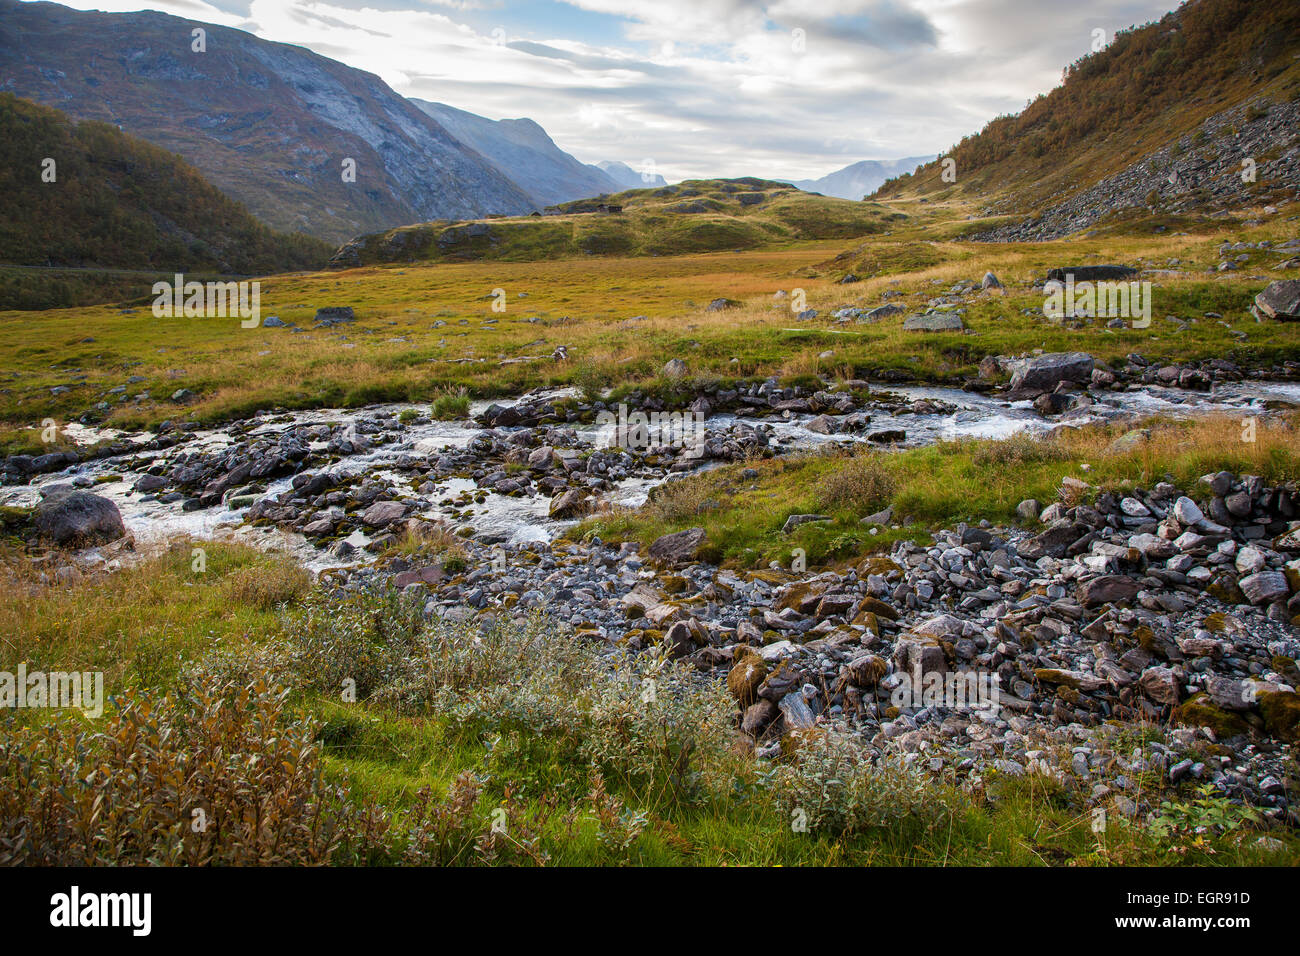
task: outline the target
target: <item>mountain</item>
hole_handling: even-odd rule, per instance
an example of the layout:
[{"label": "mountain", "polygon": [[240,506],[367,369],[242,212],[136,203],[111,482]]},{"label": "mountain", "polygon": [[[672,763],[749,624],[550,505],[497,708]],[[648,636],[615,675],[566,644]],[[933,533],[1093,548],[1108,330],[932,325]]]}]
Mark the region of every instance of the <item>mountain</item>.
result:
[{"label": "mountain", "polygon": [[505,119],[496,121],[446,105],[412,98],[412,102],[459,140],[487,158],[505,175],[526,190],[538,208],[571,200],[594,197],[624,189],[597,167],[583,164],[558,148],[543,128],[531,119]]},{"label": "mountain", "polygon": [[984,215],[1015,217],[973,237],[1006,240],[1056,239],[1103,221],[1201,215],[1293,197],[1300,185],[1300,5],[1259,3],[1249,0],[1191,0],[1156,22],[1119,32],[1109,46],[1070,65],[1060,86],[1034,100],[1019,114],[997,118],[952,148],[941,160],[882,185],[876,197],[980,201]]},{"label": "mountain", "polygon": [[601,161],[595,165],[614,181],[622,189],[634,189],[667,186],[666,180],[659,174],[646,175],[633,169],[625,163],[616,161]]},{"label": "mountain", "polygon": [[936,156],[921,156],[894,160],[866,160],[855,163],[815,180],[791,180],[792,185],[807,191],[840,198],[858,200],[872,193],[889,178],[914,171],[916,167],[934,160]]},{"label": "mountain", "polygon": [[88,121],[77,124],[59,111],[0,92],[0,194],[5,197],[5,214],[0,220],[0,263],[42,269],[0,269],[0,308],[85,304],[149,290],[144,278],[95,281],[78,272],[87,268],[247,275],[321,268],[329,258],[332,247],[314,238],[274,233],[180,158],[106,124]]},{"label": "mountain", "polygon": [[[337,242],[362,232],[410,222],[528,212],[536,203],[487,159],[371,74],[356,70],[300,47],[262,40],[242,31],[156,13],[77,12],[55,4],[0,0],[0,89],[64,110],[76,119],[105,121],[187,159],[226,194],[244,203],[260,220],[281,231],[305,231]],[[206,30],[206,52],[192,51],[192,29]],[[347,158],[356,161],[355,182],[344,182],[343,169]]]},{"label": "mountain", "polygon": [[638,257],[728,251],[799,239],[838,239],[880,234],[908,217],[877,204],[807,194],[781,182],[744,178],[725,180],[691,180],[669,186],[628,190],[605,198],[573,201],[548,208],[546,214],[468,223],[437,222],[403,227],[355,238],[342,246],[330,261],[333,267],[345,268],[377,264],[491,259],[526,261],[603,256]]}]

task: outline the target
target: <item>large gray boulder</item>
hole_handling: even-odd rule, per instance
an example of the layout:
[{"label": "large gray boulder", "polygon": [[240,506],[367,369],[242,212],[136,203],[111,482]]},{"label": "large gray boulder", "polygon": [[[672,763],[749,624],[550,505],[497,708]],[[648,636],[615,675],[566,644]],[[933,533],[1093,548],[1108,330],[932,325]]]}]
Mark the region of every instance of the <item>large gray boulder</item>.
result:
[{"label": "large gray boulder", "polygon": [[673,565],[689,563],[694,560],[699,548],[705,540],[706,534],[704,528],[691,528],[676,533],[665,535],[655,540],[648,549],[649,557],[662,564]]},{"label": "large gray boulder", "polygon": [[1020,361],[1015,364],[1010,385],[1011,390],[1051,390],[1062,382],[1089,383],[1095,362],[1091,355],[1083,352],[1051,353]]},{"label": "large gray boulder", "polygon": [[1255,299],[1255,312],[1265,318],[1286,321],[1300,321],[1300,280],[1283,280],[1273,282],[1258,294]]},{"label": "large gray boulder", "polygon": [[118,506],[107,498],[81,490],[74,490],[66,486],[57,486],[46,491],[46,497],[35,507],[34,524],[40,535],[56,544],[86,546],[114,541],[127,535]]}]

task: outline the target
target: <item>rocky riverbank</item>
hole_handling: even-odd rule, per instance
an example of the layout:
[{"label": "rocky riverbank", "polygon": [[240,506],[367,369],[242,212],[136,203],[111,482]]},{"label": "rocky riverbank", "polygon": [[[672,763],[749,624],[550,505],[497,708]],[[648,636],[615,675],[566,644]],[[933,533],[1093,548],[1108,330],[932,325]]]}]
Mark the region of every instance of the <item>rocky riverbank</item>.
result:
[{"label": "rocky riverbank", "polygon": [[[1133,358],[1116,376],[1082,352],[996,361],[1001,394],[879,392],[863,383],[782,386],[775,380],[686,391],[686,409],[706,424],[697,443],[637,449],[610,445],[598,421],[618,403],[584,401],[569,393],[548,393],[473,409],[474,421],[438,422],[409,410],[271,415],[211,430],[176,427],[103,446],[119,452],[52,473],[33,462],[6,461],[7,495],[39,496],[28,533],[66,545],[98,543],[65,565],[39,554],[36,566],[61,583],[129,558],[123,544],[162,516],[204,518],[247,533],[269,528],[300,542],[326,589],[399,588],[434,618],[543,613],[614,652],[669,656],[725,681],[736,700],[736,725],[759,757],[772,757],[796,735],[829,718],[846,719],[880,752],[899,750],[931,771],[980,788],[1003,776],[1039,772],[1082,786],[1094,803],[1128,815],[1149,811],[1162,786],[1196,779],[1279,820],[1297,821],[1288,791],[1300,718],[1295,689],[1300,677],[1300,488],[1222,472],[1182,490],[1164,483],[1115,496],[1067,478],[1055,502],[1021,502],[1022,528],[960,525],[841,568],[721,569],[701,528],[666,536],[647,549],[556,537],[579,516],[620,504],[635,505],[672,476],[720,464],[787,455],[818,440],[906,442],[934,422],[1016,412],[1016,427],[1055,428],[1034,410],[1043,396],[1069,396],[1075,404],[1054,412],[1062,422],[1137,414],[1134,398],[1171,392],[1195,408],[1246,408],[1267,417],[1269,399],[1236,391],[1249,377],[1225,365],[1210,369],[1212,396]],[[673,405],[662,396],[626,395],[652,412]],[[1152,376],[1164,385],[1134,386],[1133,376]],[[885,512],[870,519],[886,529],[894,517]],[[791,515],[787,526],[820,516]]]},{"label": "rocky riverbank", "polygon": [[[1094,803],[1132,814],[1152,809],[1153,781],[1200,780],[1281,820],[1300,822],[1285,785],[1293,746],[1300,744],[1300,669],[1300,488],[1218,473],[1185,495],[1167,484],[1078,505],[1022,503],[1022,511],[1047,523],[1043,532],[965,526],[937,533],[928,547],[902,541],[891,551],[842,570],[734,572],[700,561],[704,532],[682,532],[655,543],[644,556],[634,547],[588,542],[512,548],[466,542],[467,566],[456,573],[401,557],[385,565],[326,574],[325,585],[350,590],[388,579],[424,603],[427,614],[456,620],[481,613],[545,613],[571,626],[579,636],[633,652],[682,658],[727,683],[737,701],[737,721],[759,756],[773,756],[789,733],[813,727],[823,717],[845,717],[880,749],[900,749],[932,770],[980,785],[992,774],[1044,773],[1085,785]],[[997,680],[996,702],[924,697],[924,687],[953,687],[978,674]],[[1066,485],[1064,500],[1087,490]]]}]

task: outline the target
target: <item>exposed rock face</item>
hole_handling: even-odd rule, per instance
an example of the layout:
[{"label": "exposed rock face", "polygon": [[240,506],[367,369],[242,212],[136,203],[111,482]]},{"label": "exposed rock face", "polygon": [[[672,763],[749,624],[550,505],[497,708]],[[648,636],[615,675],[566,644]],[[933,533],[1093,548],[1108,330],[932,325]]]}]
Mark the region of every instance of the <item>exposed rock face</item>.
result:
[{"label": "exposed rock face", "polygon": [[[412,102],[461,141],[488,158],[503,174],[526,190],[539,208],[572,200],[589,198],[626,189],[598,166],[586,165],[559,149],[540,125],[527,118],[494,121],[447,105],[412,98]],[[638,189],[649,185],[638,182]]]},{"label": "exposed rock face", "polygon": [[857,201],[876,191],[886,180],[899,175],[913,172],[917,167],[933,160],[935,156],[916,156],[895,160],[866,160],[857,162],[815,180],[792,180],[792,184],[804,191]]},{"label": "exposed rock face", "polygon": [[42,536],[59,545],[90,545],[117,540],[127,534],[118,506],[110,500],[86,491],[74,490],[67,486],[56,486],[46,491],[46,496],[36,507],[34,517],[35,527]]},{"label": "exposed rock face", "polygon": [[594,165],[613,181],[619,190],[663,187],[667,185],[666,181],[663,176],[648,170],[636,171],[625,163],[617,161],[600,161]]},{"label": "exposed rock face", "polygon": [[1014,368],[1010,385],[1012,390],[1051,390],[1063,381],[1083,383],[1089,382],[1094,365],[1093,356],[1083,352],[1051,353],[1018,362]]},{"label": "exposed rock face", "polygon": [[1254,301],[1256,314],[1266,318],[1284,321],[1300,321],[1300,280],[1285,280],[1273,282],[1257,295]]},{"label": "exposed rock face", "polygon": [[[1263,103],[1259,100],[1235,106],[1208,118],[1196,129],[1049,208],[1015,224],[1002,226],[971,238],[979,240],[1004,242],[1053,240],[1088,227],[1119,210],[1146,207],[1169,213],[1183,213],[1195,210],[1240,208],[1262,202],[1256,183],[1265,184],[1274,195],[1294,195],[1300,188],[1300,166],[1294,159],[1295,145],[1300,138],[1300,101],[1272,103],[1258,116],[1250,111]],[[1006,214],[1017,211],[1015,196],[986,209],[986,214]],[[1242,179],[1243,159],[1257,164],[1253,182]]]}]

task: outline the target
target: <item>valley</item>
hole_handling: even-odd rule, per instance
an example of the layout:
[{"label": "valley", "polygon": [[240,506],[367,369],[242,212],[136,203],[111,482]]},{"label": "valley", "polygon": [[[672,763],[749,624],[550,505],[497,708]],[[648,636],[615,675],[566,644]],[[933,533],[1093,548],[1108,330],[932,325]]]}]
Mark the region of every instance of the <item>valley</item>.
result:
[{"label": "valley", "polygon": [[[532,119],[492,120],[433,99],[401,96],[375,74],[232,27],[213,27],[211,60],[179,60],[171,49],[179,19],[158,13],[105,14],[0,0],[0,119],[10,134],[0,188],[15,200],[0,237],[0,865],[1295,866],[1300,851],[1300,226],[1294,16],[1228,0],[1196,0],[1071,64],[1058,87],[936,157],[857,162],[818,180],[733,176],[669,179],[570,156]],[[14,701],[9,672],[100,675],[104,709]],[[214,291],[257,290],[245,309],[156,310],[154,284],[181,275]],[[333,172],[344,151],[383,175],[352,191]],[[54,152],[64,179],[38,183],[31,172]]]}]

